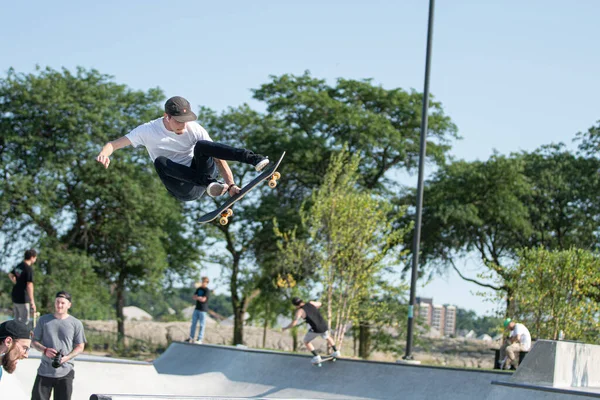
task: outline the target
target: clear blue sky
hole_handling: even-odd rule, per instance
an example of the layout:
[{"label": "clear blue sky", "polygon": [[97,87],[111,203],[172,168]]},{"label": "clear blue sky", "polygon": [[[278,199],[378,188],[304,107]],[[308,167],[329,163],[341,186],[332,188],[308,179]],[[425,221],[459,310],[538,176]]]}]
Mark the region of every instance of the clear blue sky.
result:
[{"label": "clear blue sky", "polygon": [[[331,80],[340,77],[357,79],[370,78],[387,88],[423,89],[428,0],[389,1],[229,1],[225,2],[107,1],[98,2],[50,1],[5,2],[2,7],[3,22],[0,26],[0,69],[3,75],[10,66],[21,72],[31,72],[36,64],[56,68],[81,66],[114,75],[116,81],[137,89],[162,88],[167,96],[180,95],[188,98],[195,108],[204,105],[218,110],[248,102],[255,107],[261,107],[251,100],[250,90],[267,81],[269,76],[310,70],[314,76]],[[570,142],[576,132],[586,130],[600,118],[597,96],[600,91],[600,54],[598,50],[600,3],[596,0],[497,1],[463,0],[438,0],[436,5],[431,90],[458,126],[462,140],[455,143],[452,153],[455,157],[470,160],[487,158],[495,149],[502,153],[532,149],[551,142]],[[491,307],[469,293],[478,287],[466,284],[451,274],[418,291],[419,296],[433,296],[438,303],[451,303],[483,313]],[[466,260],[466,269],[474,275],[477,264]],[[409,177],[404,183],[416,185],[416,177]],[[208,271],[215,278],[219,271]]]}]

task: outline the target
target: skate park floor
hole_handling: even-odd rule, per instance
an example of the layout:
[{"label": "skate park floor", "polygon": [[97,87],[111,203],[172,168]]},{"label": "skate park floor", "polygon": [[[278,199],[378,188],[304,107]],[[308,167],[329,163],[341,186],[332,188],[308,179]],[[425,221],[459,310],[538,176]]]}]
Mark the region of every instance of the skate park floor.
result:
[{"label": "skate park floor", "polygon": [[[343,359],[326,363],[321,368],[310,365],[311,356],[224,346],[206,345],[173,342],[164,353],[151,363],[81,355],[75,361],[75,374],[73,400],[209,399],[365,399],[484,399],[491,400],[511,398],[539,400],[600,398],[600,346],[566,342],[538,341],[515,374],[500,371],[476,370]],[[39,353],[32,352],[29,359],[20,361],[17,370],[11,375],[4,373],[0,385],[0,399],[29,400],[39,362]]]}]

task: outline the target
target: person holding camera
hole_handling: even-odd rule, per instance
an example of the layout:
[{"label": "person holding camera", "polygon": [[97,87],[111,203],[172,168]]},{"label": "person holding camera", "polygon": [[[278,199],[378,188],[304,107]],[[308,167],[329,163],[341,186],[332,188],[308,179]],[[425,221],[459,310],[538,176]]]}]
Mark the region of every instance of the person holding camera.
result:
[{"label": "person holding camera", "polygon": [[72,303],[71,295],[63,290],[56,294],[55,303],[55,313],[41,316],[35,328],[33,337],[32,346],[44,354],[42,358],[32,392],[32,400],[49,400],[53,390],[54,392],[54,400],[70,400],[73,388],[74,370],[73,359],[84,350],[86,340],[83,325],[80,321],[68,313]]}]

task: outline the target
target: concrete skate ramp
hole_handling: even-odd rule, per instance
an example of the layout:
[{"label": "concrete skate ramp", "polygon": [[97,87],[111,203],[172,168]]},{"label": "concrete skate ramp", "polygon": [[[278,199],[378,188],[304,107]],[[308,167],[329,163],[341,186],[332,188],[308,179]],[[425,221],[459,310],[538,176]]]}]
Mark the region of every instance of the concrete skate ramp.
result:
[{"label": "concrete skate ramp", "polygon": [[[75,374],[73,400],[86,400],[95,394],[97,399],[103,398],[116,400],[147,399],[182,399],[193,400],[201,396],[233,398],[334,399],[395,399],[399,398],[416,399],[484,399],[492,380],[507,379],[511,374],[383,363],[346,360],[325,363],[322,368],[312,367],[309,356],[265,351],[239,349],[234,347],[173,343],[154,363],[136,362],[81,355],[75,361]],[[0,399],[29,400],[39,364],[39,353],[32,351],[29,359],[20,361],[16,372],[11,375],[5,373],[0,382]]]},{"label": "concrete skate ramp", "polygon": [[203,387],[211,387],[209,395],[292,398],[349,399],[392,399],[400,397],[410,399],[433,399],[438,398],[483,399],[489,393],[491,380],[507,379],[510,375],[488,371],[479,371],[340,359],[334,363],[326,361],[320,369],[311,365],[310,356],[218,346],[173,343],[154,363],[156,370],[161,374],[177,376],[192,376]]},{"label": "concrete skate ramp", "polygon": [[[524,371],[516,381],[507,373],[348,360],[324,363],[322,368],[312,367],[309,356],[220,346],[173,343],[154,363],[136,362],[87,356],[79,356],[76,361],[73,400],[183,400],[248,398],[311,399],[423,399],[498,400],[503,399],[560,400],[600,396],[593,388],[558,388],[521,382],[527,379]],[[4,374],[0,383],[0,399],[29,400],[40,357],[33,352],[30,359],[21,361],[14,375]],[[533,363],[537,357],[533,349],[526,359]],[[583,369],[589,380],[591,368]]]}]

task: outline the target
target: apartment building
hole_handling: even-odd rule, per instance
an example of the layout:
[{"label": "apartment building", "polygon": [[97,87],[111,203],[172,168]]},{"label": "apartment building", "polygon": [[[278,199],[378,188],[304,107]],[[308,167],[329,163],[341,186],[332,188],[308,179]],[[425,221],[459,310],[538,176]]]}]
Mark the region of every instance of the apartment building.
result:
[{"label": "apartment building", "polygon": [[433,328],[443,336],[450,336],[456,334],[456,306],[446,306],[433,303],[433,299],[417,297],[416,300],[416,315],[421,318],[422,318],[425,323]]}]

